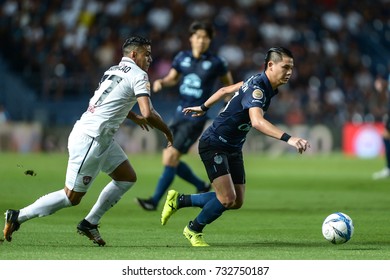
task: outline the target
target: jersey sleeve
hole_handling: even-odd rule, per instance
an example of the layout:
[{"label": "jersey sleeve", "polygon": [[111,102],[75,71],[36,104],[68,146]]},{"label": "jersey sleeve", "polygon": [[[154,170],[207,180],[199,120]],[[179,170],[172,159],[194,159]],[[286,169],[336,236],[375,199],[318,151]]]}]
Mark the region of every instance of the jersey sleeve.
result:
[{"label": "jersey sleeve", "polygon": [[249,86],[245,92],[244,94],[245,94],[242,100],[242,105],[244,109],[248,109],[254,107],[258,107],[263,109],[266,105],[266,96],[264,93],[264,89],[258,86]]},{"label": "jersey sleeve", "polygon": [[181,50],[174,58],[172,62],[172,68],[173,68],[179,73],[181,73],[182,72],[180,64],[183,58],[184,54],[183,50],[182,52]]},{"label": "jersey sleeve", "polygon": [[134,93],[136,97],[145,96],[150,96],[150,88],[151,88],[148,76],[146,73],[145,73],[138,75],[135,80],[134,87]]},{"label": "jersey sleeve", "polygon": [[219,61],[217,69],[218,76],[220,77],[226,75],[228,71],[228,64],[227,60],[222,57],[217,57],[217,58]]}]

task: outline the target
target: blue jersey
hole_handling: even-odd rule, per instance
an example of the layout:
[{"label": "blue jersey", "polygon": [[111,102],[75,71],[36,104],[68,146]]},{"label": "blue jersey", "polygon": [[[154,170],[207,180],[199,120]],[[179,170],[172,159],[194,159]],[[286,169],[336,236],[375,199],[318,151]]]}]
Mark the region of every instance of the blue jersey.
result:
[{"label": "blue jersey", "polygon": [[273,90],[271,85],[264,72],[253,76],[247,79],[235,94],[221,113],[216,117],[211,126],[208,127],[202,135],[200,140],[205,142],[210,145],[223,148],[232,151],[241,150],[246,138],[247,133],[252,128],[249,115],[249,108],[256,107],[262,108],[264,112],[266,112],[270,104],[272,97],[278,93],[278,90]]},{"label": "blue jersey", "polygon": [[172,63],[172,67],[181,75],[181,79],[179,83],[180,100],[174,118],[176,120],[184,118],[193,121],[203,121],[208,117],[204,116],[198,118],[194,118],[189,115],[184,115],[181,110],[186,107],[198,106],[202,104],[211,96],[215,89],[216,83],[219,77],[226,75],[228,71],[227,62],[222,58],[207,52],[201,55],[199,59],[194,58],[191,51],[182,51],[177,54]]}]

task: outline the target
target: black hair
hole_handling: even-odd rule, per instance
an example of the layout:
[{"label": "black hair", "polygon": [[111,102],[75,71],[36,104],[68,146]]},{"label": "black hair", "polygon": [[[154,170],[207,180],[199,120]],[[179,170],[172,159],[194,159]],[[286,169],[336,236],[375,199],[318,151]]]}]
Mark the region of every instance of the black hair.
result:
[{"label": "black hair", "polygon": [[122,47],[122,51],[124,52],[126,47],[130,46],[135,47],[147,45],[151,45],[151,40],[148,39],[137,35],[131,37],[126,39]]},{"label": "black hair", "polygon": [[195,21],[190,25],[189,30],[190,36],[191,36],[199,30],[205,30],[207,34],[207,35],[211,40],[214,36],[214,29],[211,23],[210,22],[202,21]]},{"label": "black hair", "polygon": [[293,58],[293,55],[291,51],[283,47],[271,47],[267,52],[264,59],[265,63],[265,71],[267,68],[268,62],[272,60],[273,61],[278,62],[282,61],[282,57],[283,55],[288,57]]}]

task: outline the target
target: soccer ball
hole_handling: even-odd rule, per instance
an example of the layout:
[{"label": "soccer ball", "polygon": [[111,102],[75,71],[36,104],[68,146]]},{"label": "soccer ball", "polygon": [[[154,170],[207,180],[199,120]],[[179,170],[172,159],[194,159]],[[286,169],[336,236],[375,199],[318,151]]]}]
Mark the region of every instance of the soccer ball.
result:
[{"label": "soccer ball", "polygon": [[328,216],[324,221],[322,227],[322,233],[326,240],[327,240],[334,244],[340,244],[345,243],[350,240],[354,232],[354,227],[352,219],[346,214],[340,212],[336,212]]}]

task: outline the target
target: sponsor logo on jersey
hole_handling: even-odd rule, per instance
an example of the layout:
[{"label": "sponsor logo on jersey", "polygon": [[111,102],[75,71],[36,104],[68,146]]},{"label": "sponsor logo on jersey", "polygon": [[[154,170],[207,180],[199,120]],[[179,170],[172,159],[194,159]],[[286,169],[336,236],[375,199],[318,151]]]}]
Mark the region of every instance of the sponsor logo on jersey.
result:
[{"label": "sponsor logo on jersey", "polygon": [[181,86],[179,88],[181,94],[184,95],[191,96],[196,98],[200,98],[202,96],[203,92],[203,91],[201,87],[202,86],[202,82],[201,78],[197,75],[193,73],[183,77],[183,81]]},{"label": "sponsor logo on jersey", "polygon": [[260,89],[255,89],[252,93],[252,97],[255,99],[262,99],[264,94],[262,90]]},{"label": "sponsor logo on jersey", "polygon": [[150,83],[151,82],[147,82],[145,88],[146,86],[146,88],[149,92],[151,88]]},{"label": "sponsor logo on jersey", "polygon": [[90,176],[84,176],[83,179],[83,183],[84,185],[88,185],[91,181],[92,177]]},{"label": "sponsor logo on jersey", "polygon": [[256,103],[263,103],[261,102],[263,101],[254,99],[250,102],[254,103],[258,102]]}]

